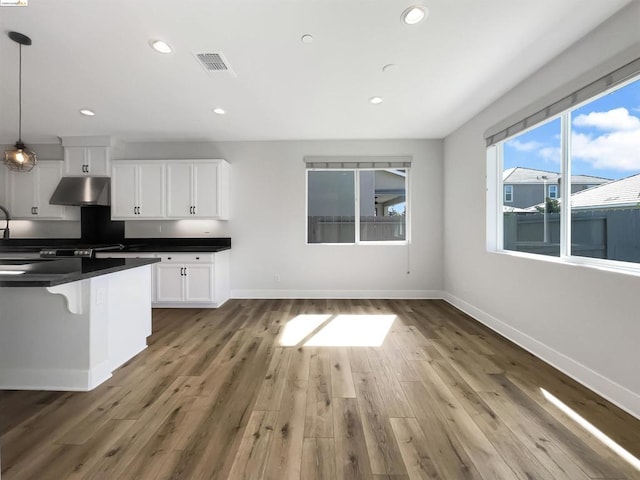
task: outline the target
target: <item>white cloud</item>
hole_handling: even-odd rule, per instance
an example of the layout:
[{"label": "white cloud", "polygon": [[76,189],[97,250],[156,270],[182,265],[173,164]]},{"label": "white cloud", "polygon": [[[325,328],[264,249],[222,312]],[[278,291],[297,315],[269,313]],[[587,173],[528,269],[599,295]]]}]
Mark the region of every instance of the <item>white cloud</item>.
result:
[{"label": "white cloud", "polygon": [[626,108],[622,107],[603,112],[591,112],[588,114],[583,114],[576,117],[573,121],[573,125],[579,127],[593,127],[601,130],[610,131],[636,131],[640,129],[640,118],[630,114]]},{"label": "white cloud", "polygon": [[529,152],[538,149],[544,145],[544,144],[536,141],[522,142],[518,140],[512,140],[508,142],[508,145],[516,150],[524,152]]},{"label": "white cloud", "polygon": [[561,152],[559,147],[544,147],[538,151],[540,156],[546,160],[550,160],[560,164],[561,158]]},{"label": "white cloud", "polygon": [[623,171],[640,171],[640,123],[636,130],[617,131],[598,136],[593,136],[581,133],[573,133],[572,138],[571,150],[574,159],[584,161],[599,169],[613,169]]}]

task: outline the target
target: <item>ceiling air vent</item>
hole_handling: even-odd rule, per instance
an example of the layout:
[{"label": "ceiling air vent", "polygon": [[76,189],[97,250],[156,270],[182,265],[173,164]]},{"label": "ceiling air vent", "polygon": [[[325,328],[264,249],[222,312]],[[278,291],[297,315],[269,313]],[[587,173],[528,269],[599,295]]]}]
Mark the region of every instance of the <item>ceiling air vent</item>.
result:
[{"label": "ceiling air vent", "polygon": [[228,62],[222,53],[194,53],[194,55],[200,64],[207,72],[214,73],[218,73],[220,72],[227,73],[235,77],[236,75],[234,71],[230,67]]}]

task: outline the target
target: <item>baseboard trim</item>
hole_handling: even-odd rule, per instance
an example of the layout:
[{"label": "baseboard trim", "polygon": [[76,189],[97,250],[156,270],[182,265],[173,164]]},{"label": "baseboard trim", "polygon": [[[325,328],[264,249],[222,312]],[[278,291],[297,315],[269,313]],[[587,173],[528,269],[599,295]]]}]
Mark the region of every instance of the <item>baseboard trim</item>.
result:
[{"label": "baseboard trim", "polygon": [[323,299],[442,299],[444,294],[442,291],[438,290],[282,290],[274,289],[268,290],[231,290],[231,298],[238,299],[314,299],[318,298]]},{"label": "baseboard trim", "polygon": [[575,380],[635,417],[640,419],[640,395],[609,379],[556,350],[518,330],[469,303],[449,293],[444,293],[444,300],[519,346]]},{"label": "baseboard trim", "polygon": [[57,391],[90,391],[111,376],[111,372],[100,368],[92,370],[76,369],[44,369],[0,368],[0,390],[34,390]]}]

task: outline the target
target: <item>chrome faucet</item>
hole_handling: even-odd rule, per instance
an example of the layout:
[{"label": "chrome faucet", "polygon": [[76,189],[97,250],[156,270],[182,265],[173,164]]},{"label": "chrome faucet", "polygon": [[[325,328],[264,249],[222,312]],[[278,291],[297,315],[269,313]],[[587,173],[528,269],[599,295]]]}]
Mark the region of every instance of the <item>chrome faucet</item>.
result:
[{"label": "chrome faucet", "polygon": [[9,212],[4,206],[0,205],[0,210],[5,214],[6,220],[6,225],[4,229],[0,229],[1,230],[3,230],[3,239],[9,239],[10,237],[9,221],[11,220],[11,217]]}]

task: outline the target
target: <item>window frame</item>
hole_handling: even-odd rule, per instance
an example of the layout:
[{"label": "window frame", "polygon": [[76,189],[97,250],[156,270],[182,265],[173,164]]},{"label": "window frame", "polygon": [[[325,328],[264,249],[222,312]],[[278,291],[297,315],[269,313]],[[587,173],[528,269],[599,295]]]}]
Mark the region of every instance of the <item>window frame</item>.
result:
[{"label": "window frame", "polygon": [[[558,185],[552,184],[550,184],[546,187],[548,187],[547,197],[550,199],[554,199],[557,200],[558,198]],[[553,197],[552,194],[552,188],[553,190]]]},{"label": "window frame", "polygon": [[640,275],[640,262],[633,262],[572,255],[571,250],[571,202],[562,201],[560,205],[560,256],[550,256],[536,253],[504,249],[504,216],[503,212],[504,198],[497,193],[504,190],[503,175],[504,166],[503,157],[504,144],[515,137],[528,132],[546,123],[560,118],[561,132],[560,151],[561,155],[559,188],[564,192],[571,192],[571,121],[573,112],[590,103],[635,82],[640,82],[640,74],[635,74],[630,78],[582,101],[529,127],[486,147],[487,183],[487,200],[486,247],[489,252],[497,253],[543,261],[592,267],[615,272]]},{"label": "window frame", "polygon": [[[513,198],[513,185],[503,185],[504,195],[504,200],[503,198],[504,203],[513,203],[514,199]],[[511,196],[509,200],[507,200],[507,196]],[[507,192],[507,187],[509,190],[509,192]]]},{"label": "window frame", "polygon": [[[317,245],[352,246],[363,245],[367,246],[374,245],[407,245],[410,243],[411,233],[410,182],[411,176],[410,172],[411,168],[407,166],[394,168],[395,167],[375,167],[361,168],[357,167],[347,168],[309,168],[305,169],[305,245]],[[354,242],[337,243],[333,242],[309,242],[309,173],[316,171],[337,171],[341,172],[350,171],[354,172],[354,204],[355,208],[354,225],[355,234],[354,238]],[[404,181],[405,189],[405,240],[369,241],[360,239],[360,176],[359,172],[363,171],[392,170],[405,170],[405,177]]]}]

